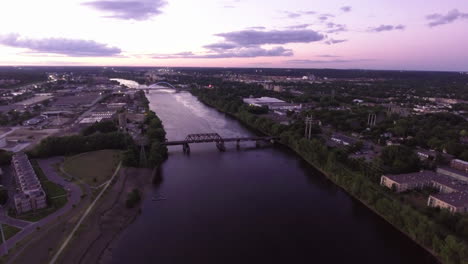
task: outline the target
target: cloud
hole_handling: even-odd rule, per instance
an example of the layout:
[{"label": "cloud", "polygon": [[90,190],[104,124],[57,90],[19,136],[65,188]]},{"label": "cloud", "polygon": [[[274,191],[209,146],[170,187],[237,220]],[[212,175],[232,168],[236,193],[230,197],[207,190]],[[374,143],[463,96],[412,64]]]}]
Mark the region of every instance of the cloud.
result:
[{"label": "cloud", "polygon": [[290,49],[286,49],[282,47],[276,47],[269,49],[267,49],[255,46],[256,47],[238,47],[233,49],[223,50],[220,49],[216,50],[210,50],[209,52],[200,54],[195,54],[191,52],[186,52],[174,54],[166,55],[158,55],[152,57],[158,59],[188,58],[195,59],[207,59],[230,58],[243,58],[266,57],[291,56],[293,56],[293,51]]},{"label": "cloud", "polygon": [[322,55],[317,55],[317,57],[328,58],[333,58],[342,57],[340,56],[334,55],[324,54]]},{"label": "cloud", "polygon": [[19,48],[25,48],[37,53],[47,53],[60,54],[73,57],[96,57],[115,56],[121,54],[121,49],[115,47],[111,47],[107,45],[90,40],[71,39],[61,38],[52,38],[34,39],[21,37],[19,34],[9,34],[5,35],[0,35],[0,45],[2,45]]},{"label": "cloud", "polygon": [[341,11],[346,12],[350,12],[352,9],[352,7],[350,6],[344,6],[340,8]]},{"label": "cloud", "polygon": [[324,39],[324,35],[312,30],[277,30],[267,31],[245,30],[242,31],[238,31],[216,34],[216,36],[223,37],[227,43],[228,42],[235,43],[241,46],[273,44],[300,43],[308,43],[318,41]]},{"label": "cloud", "polygon": [[426,19],[430,21],[428,24],[429,27],[434,27],[446,24],[452,23],[460,19],[468,19],[468,13],[463,13],[457,10],[458,9],[454,9],[446,13],[445,15],[437,13],[426,16]]},{"label": "cloud", "polygon": [[327,20],[332,17],[336,17],[334,15],[330,14],[320,14],[318,18],[319,20],[323,21]]},{"label": "cloud", "polygon": [[325,41],[325,44],[330,45],[341,43],[348,41],[349,40],[343,39],[329,39]]},{"label": "cloud", "polygon": [[299,12],[284,11],[280,12],[286,15],[286,18],[297,18],[306,15],[313,15],[317,13],[314,11],[308,10],[310,11],[297,11]]},{"label": "cloud", "polygon": [[326,24],[326,25],[328,29],[324,32],[329,33],[333,33],[344,32],[348,31],[347,26],[344,24],[336,24],[332,22],[330,22]]},{"label": "cloud", "polygon": [[145,20],[162,13],[161,9],[168,3],[164,0],[96,0],[98,1],[86,2],[82,4],[88,6],[89,6],[100,11],[111,13],[108,17],[126,20]]},{"label": "cloud", "polygon": [[205,48],[211,50],[226,50],[233,49],[237,47],[238,47],[238,45],[231,43],[213,43],[215,44],[211,44],[203,46]]},{"label": "cloud", "polygon": [[256,30],[262,30],[266,29],[266,27],[260,26],[256,26],[252,27],[248,27],[247,29]]},{"label": "cloud", "polygon": [[293,50],[279,46],[268,48],[261,47],[264,45],[298,43],[309,43],[323,40],[325,36],[312,30],[274,30],[270,31],[248,30],[237,31],[217,34],[215,35],[225,39],[221,42],[202,46],[208,51],[196,54],[191,52],[187,52],[175,54],[153,56],[153,58],[159,59],[182,58],[243,58],[266,57],[293,56]]},{"label": "cloud", "polygon": [[381,32],[397,30],[403,30],[407,27],[406,26],[399,24],[401,25],[381,25],[377,27],[370,28],[369,31],[374,32]]},{"label": "cloud", "polygon": [[371,61],[375,61],[372,59],[361,59],[351,60],[353,59],[348,60],[344,59],[324,60],[319,60],[303,59],[300,59],[296,60],[289,60],[285,61],[285,63],[292,64],[319,64],[338,63],[349,63],[358,62]]},{"label": "cloud", "polygon": [[312,25],[313,24],[301,24],[297,25],[294,25],[286,27],[286,28],[291,29],[304,29]]}]

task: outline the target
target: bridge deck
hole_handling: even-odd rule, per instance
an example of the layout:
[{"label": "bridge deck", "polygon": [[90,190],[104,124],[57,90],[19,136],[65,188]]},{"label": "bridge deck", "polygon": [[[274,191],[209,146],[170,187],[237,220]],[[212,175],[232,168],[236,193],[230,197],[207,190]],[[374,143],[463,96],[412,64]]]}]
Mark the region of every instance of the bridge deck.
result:
[{"label": "bridge deck", "polygon": [[180,145],[196,143],[200,143],[221,142],[227,142],[248,141],[256,141],[261,140],[266,141],[270,140],[277,139],[277,137],[234,137],[236,138],[231,138],[211,139],[191,140],[170,141],[163,142],[162,145],[170,146],[173,145]]}]

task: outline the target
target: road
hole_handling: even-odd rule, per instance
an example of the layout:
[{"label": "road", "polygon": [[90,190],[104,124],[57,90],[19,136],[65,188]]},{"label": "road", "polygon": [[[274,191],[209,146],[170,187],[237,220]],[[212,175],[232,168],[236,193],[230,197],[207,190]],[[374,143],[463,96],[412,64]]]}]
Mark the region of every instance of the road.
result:
[{"label": "road", "polygon": [[[62,161],[63,157],[55,157],[47,159],[37,160],[44,173],[50,181],[61,185],[68,190],[69,195],[67,204],[55,212],[37,222],[26,224],[25,222],[23,229],[12,237],[6,241],[8,250],[15,246],[19,242],[32,233],[39,227],[42,227],[52,222],[72,209],[74,204],[75,205],[80,202],[82,193],[81,188],[77,185],[71,182],[69,182],[59,175],[53,165]],[[14,220],[6,215],[6,218],[0,216],[0,223],[10,224],[9,222]],[[6,251],[5,247],[0,247],[0,256],[5,255]],[[17,221],[14,219],[16,225],[21,225],[24,223]]]}]

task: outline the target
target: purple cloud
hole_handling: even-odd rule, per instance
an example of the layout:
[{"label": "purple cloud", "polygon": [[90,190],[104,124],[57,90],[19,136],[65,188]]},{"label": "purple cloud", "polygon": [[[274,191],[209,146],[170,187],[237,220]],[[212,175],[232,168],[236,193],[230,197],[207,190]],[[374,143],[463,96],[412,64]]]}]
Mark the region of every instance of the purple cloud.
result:
[{"label": "purple cloud", "polygon": [[318,41],[324,39],[324,35],[312,30],[278,30],[266,31],[246,30],[239,31],[216,34],[216,35],[224,38],[226,42],[235,43],[241,46],[272,44],[301,43],[308,43]]},{"label": "purple cloud", "polygon": [[312,25],[313,24],[301,24],[297,25],[294,25],[286,27],[286,28],[291,29],[304,29]]},{"label": "purple cloud", "polygon": [[370,27],[369,31],[374,32],[381,32],[397,30],[403,30],[407,27],[406,26],[399,24],[401,25],[381,25],[377,27],[371,28]]},{"label": "purple cloud", "polygon": [[351,60],[353,59],[348,60],[344,59],[324,60],[317,60],[305,59],[303,60],[289,60],[285,61],[286,63],[291,64],[318,64],[337,63],[349,63],[356,62],[371,61],[375,61],[372,59],[359,59]]},{"label": "purple cloud", "polygon": [[330,14],[323,14],[319,15],[318,19],[322,21],[328,20],[329,18],[334,17],[335,17],[334,15]]},{"label": "purple cloud", "polygon": [[52,38],[34,39],[21,37],[19,34],[10,34],[6,35],[0,35],[0,45],[3,45],[18,48],[25,48],[37,53],[45,53],[60,54],[73,57],[96,57],[115,56],[121,54],[121,49],[115,47],[111,47],[107,45],[90,40],[71,39],[61,38]]},{"label": "purple cloud", "polygon": [[350,6],[344,6],[340,8],[341,11],[346,12],[350,12],[352,9],[352,7]]},{"label": "purple cloud", "polygon": [[332,22],[330,22],[326,24],[327,28],[326,33],[335,33],[348,31],[347,26],[344,24],[336,24]]},{"label": "purple cloud", "polygon": [[308,10],[310,11],[300,11],[296,12],[286,11],[282,11],[286,16],[288,18],[297,18],[306,15],[312,15],[317,13],[314,11]]},{"label": "purple cloud", "polygon": [[329,39],[325,41],[325,44],[330,45],[341,43],[348,41],[349,40],[343,39]]},{"label": "purple cloud", "polygon": [[240,47],[232,49],[224,50],[216,49],[218,50],[210,50],[209,52],[200,54],[195,54],[191,52],[186,52],[174,54],[167,55],[153,56],[153,58],[158,59],[188,58],[197,59],[207,59],[230,58],[243,58],[266,57],[291,56],[293,55],[293,51],[290,49],[286,49],[282,47],[275,47],[270,49],[266,49],[259,47]]},{"label": "purple cloud", "polygon": [[446,24],[452,23],[460,19],[468,19],[468,13],[463,13],[457,10],[458,9],[454,9],[446,13],[445,15],[437,13],[426,16],[426,19],[430,21],[428,24],[429,27],[434,27]]},{"label": "purple cloud", "polygon": [[95,1],[83,3],[83,5],[89,6],[95,9],[106,12],[111,14],[108,17],[126,20],[145,20],[162,13],[161,9],[168,3],[164,0],[122,0],[99,0]]},{"label": "purple cloud", "polygon": [[214,43],[216,44],[211,44],[203,46],[205,48],[211,50],[226,50],[233,49],[237,47],[238,47],[238,45],[231,43]]}]

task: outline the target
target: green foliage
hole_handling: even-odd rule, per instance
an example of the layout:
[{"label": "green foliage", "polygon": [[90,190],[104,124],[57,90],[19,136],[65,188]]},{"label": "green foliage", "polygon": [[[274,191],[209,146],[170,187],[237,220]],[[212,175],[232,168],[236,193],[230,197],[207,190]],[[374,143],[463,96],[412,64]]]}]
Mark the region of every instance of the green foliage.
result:
[{"label": "green foliage", "polygon": [[41,141],[29,154],[32,157],[36,157],[41,158],[62,155],[72,155],[92,151],[106,149],[126,149],[134,144],[132,138],[126,134],[118,132],[113,132],[105,134],[95,134],[88,136],[77,135],[60,137],[49,137]]},{"label": "green foliage", "polygon": [[129,208],[133,208],[140,202],[141,198],[141,194],[139,190],[138,189],[134,189],[128,194],[126,202],[126,207]]},{"label": "green foliage", "polygon": [[82,131],[82,135],[86,136],[91,135],[97,132],[104,133],[108,133],[117,131],[118,129],[114,122],[112,121],[103,121],[101,122],[97,122],[86,128]]},{"label": "green foliage", "polygon": [[7,165],[11,163],[11,160],[13,153],[4,150],[0,150],[0,165]]},{"label": "green foliage", "polygon": [[8,200],[8,191],[6,189],[2,189],[1,191],[0,189],[0,203],[1,205],[5,205]]},{"label": "green foliage", "polygon": [[420,168],[420,161],[416,154],[409,148],[405,146],[400,146],[388,146],[383,149],[380,158],[383,164],[386,168],[389,173],[396,174],[414,172],[418,171]]},{"label": "green foliage", "polygon": [[269,112],[269,108],[266,106],[259,107],[255,106],[248,106],[247,109],[247,111],[253,114],[267,114]]}]

